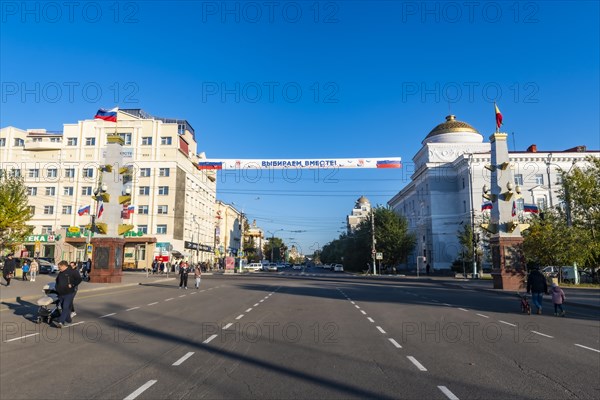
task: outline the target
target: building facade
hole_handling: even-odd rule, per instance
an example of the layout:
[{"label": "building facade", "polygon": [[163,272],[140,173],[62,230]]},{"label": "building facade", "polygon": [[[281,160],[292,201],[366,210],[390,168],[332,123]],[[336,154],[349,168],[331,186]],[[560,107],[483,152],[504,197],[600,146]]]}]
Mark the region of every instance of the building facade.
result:
[{"label": "building facade", "polygon": [[[454,261],[458,259],[463,250],[457,236],[465,224],[470,224],[477,234],[481,220],[486,219],[486,206],[482,200],[483,185],[490,186],[490,171],[484,167],[491,162],[491,146],[477,130],[468,123],[456,120],[455,115],[450,115],[430,132],[422,142],[422,147],[413,158],[414,170],[410,182],[387,203],[396,213],[407,218],[410,231],[416,234],[417,242],[415,251],[408,262],[409,266],[416,264],[419,256],[434,269],[449,269]],[[515,185],[520,185],[522,198],[515,201],[515,211],[522,220],[528,218],[529,205],[535,205],[540,210],[561,205],[558,195],[561,186],[559,170],[568,171],[574,166],[584,167],[586,156],[600,157],[600,151],[587,151],[584,145],[561,151],[538,151],[537,146],[533,145],[523,152],[511,152],[510,157],[515,178]],[[489,259],[485,243],[481,240],[476,244],[478,252],[484,254],[480,259],[484,268]]]},{"label": "building facade", "polygon": [[217,200],[215,205],[216,215],[215,244],[217,257],[221,259],[228,256],[238,257],[242,246],[243,234],[242,234],[245,221],[245,217],[243,213],[237,210],[233,205]]},{"label": "building facade", "polygon": [[365,197],[361,196],[356,202],[354,207],[351,212],[347,217],[347,233],[352,234],[357,228],[360,223],[365,220],[368,219],[371,213],[371,205],[369,200]]},{"label": "building facade", "polygon": [[[87,260],[86,245],[91,233],[88,229],[92,215],[98,215],[97,205],[92,196],[99,190],[99,169],[104,158],[107,133],[116,133],[124,139],[123,164],[132,170],[130,182],[126,183],[131,192],[131,202],[123,208],[123,215],[135,228],[125,234],[124,267],[147,267],[156,256],[167,258],[186,258],[192,261],[213,261],[214,223],[216,191],[216,179],[214,171],[200,171],[196,167],[199,158],[194,129],[186,120],[170,119],[151,116],[140,109],[123,109],[118,111],[117,124],[92,118],[72,124],[65,124],[62,133],[43,130],[23,130],[9,126],[0,130],[0,167],[8,172],[23,175],[33,216],[30,223],[34,228],[32,240],[25,243],[22,250],[29,254],[69,260]],[[113,166],[113,174],[118,174],[119,166]]]}]

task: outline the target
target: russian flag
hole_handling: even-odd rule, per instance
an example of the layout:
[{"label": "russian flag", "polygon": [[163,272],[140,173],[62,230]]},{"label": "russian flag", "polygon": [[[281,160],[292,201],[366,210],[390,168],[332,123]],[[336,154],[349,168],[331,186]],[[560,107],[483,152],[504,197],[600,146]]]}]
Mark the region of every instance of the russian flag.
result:
[{"label": "russian flag", "polygon": [[493,206],[492,202],[484,202],[481,207],[481,211],[490,210],[494,207]]},{"label": "russian flag", "polygon": [[399,160],[381,160],[376,162],[376,168],[401,168],[401,164]]},{"label": "russian flag", "polygon": [[100,218],[104,210],[103,201],[100,201],[98,205],[97,218]]},{"label": "russian flag", "polygon": [[197,169],[202,170],[222,170],[223,164],[222,162],[199,162],[197,165]]},{"label": "russian flag", "polygon": [[115,107],[115,108],[108,110],[102,108],[98,110],[94,118],[95,119],[100,119],[111,122],[117,122],[117,117],[118,107]]},{"label": "russian flag", "polygon": [[78,215],[81,216],[82,216],[87,213],[88,215],[90,212],[90,207],[88,204],[87,206],[81,207],[78,211]]},{"label": "russian flag", "polygon": [[131,205],[129,207],[128,205],[127,211],[129,216],[131,216],[131,214],[133,214],[135,210],[135,206]]},{"label": "russian flag", "polygon": [[532,204],[524,204],[524,210],[522,211],[526,212],[538,214],[539,213],[539,209],[536,205]]}]

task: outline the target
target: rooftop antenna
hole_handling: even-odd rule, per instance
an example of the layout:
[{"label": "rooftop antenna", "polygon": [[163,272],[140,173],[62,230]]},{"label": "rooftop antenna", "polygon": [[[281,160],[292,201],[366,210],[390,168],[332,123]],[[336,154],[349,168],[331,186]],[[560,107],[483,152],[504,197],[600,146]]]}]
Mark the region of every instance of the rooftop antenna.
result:
[{"label": "rooftop antenna", "polygon": [[516,151],[515,139],[515,135],[514,131],[512,132],[511,132],[513,144],[513,151]]}]

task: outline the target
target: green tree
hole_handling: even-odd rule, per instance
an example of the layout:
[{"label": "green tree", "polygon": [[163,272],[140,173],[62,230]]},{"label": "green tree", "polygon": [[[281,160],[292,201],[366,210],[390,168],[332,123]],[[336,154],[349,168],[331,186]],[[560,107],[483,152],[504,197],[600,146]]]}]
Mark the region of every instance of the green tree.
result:
[{"label": "green tree", "polygon": [[277,237],[272,237],[263,246],[263,256],[271,262],[283,261],[284,256],[286,247],[282,239]]},{"label": "green tree", "polygon": [[3,253],[6,248],[13,250],[15,246],[23,241],[25,237],[33,232],[33,227],[26,224],[31,219],[31,213],[28,207],[28,196],[22,178],[10,176],[4,172],[0,171],[0,253]]}]

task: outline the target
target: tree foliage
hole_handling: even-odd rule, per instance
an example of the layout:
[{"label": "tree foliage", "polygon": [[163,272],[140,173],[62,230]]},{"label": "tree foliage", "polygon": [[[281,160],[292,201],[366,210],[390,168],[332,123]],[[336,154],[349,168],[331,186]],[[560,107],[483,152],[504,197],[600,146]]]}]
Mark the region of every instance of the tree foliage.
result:
[{"label": "tree foliage", "polygon": [[18,244],[22,242],[26,236],[32,232],[33,228],[26,224],[31,218],[31,213],[28,207],[28,196],[22,178],[18,177],[10,176],[0,171],[0,252],[7,248],[12,249]]},{"label": "tree foliage", "polygon": [[285,253],[286,247],[282,239],[277,237],[272,237],[263,246],[263,256],[271,262],[276,262],[283,261]]}]

